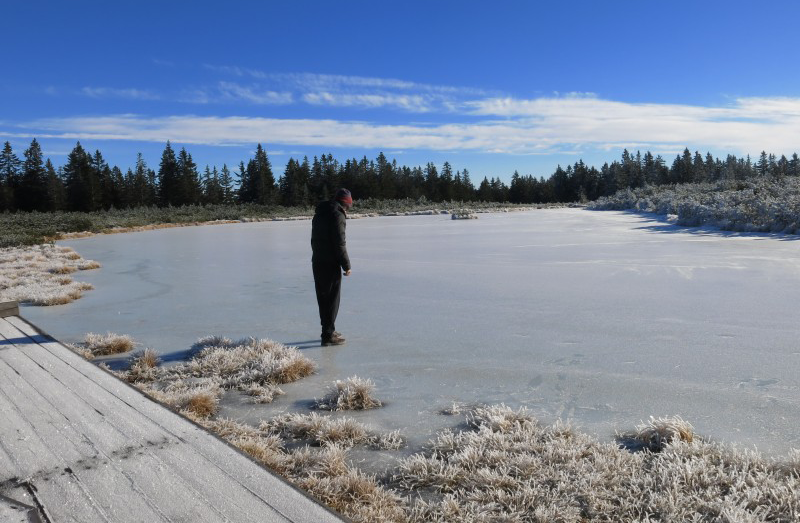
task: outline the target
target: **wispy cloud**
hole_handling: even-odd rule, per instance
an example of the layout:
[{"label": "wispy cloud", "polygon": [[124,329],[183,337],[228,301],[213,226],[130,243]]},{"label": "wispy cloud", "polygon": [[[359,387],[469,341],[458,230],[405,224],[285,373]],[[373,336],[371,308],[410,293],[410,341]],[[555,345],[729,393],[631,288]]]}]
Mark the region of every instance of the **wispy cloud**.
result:
[{"label": "wispy cloud", "polygon": [[391,106],[400,108],[408,111],[421,113],[433,111],[435,106],[434,100],[429,97],[421,95],[391,94],[348,94],[324,92],[305,93],[302,99],[307,103],[314,105],[322,105],[342,107],[353,107],[376,108]]},{"label": "wispy cloud", "polygon": [[293,99],[292,94],[288,92],[279,92],[268,90],[263,90],[256,87],[243,86],[230,82],[220,82],[218,88],[222,98],[226,100],[250,102],[256,104],[263,104],[282,105],[291,103]]},{"label": "wispy cloud", "polygon": [[[466,98],[485,97],[493,94],[481,89],[428,84],[397,79],[360,76],[301,73],[289,73],[269,72],[237,66],[223,66],[204,64],[205,69],[222,75],[246,78],[253,83],[247,89],[294,94],[293,99],[317,106],[348,107],[360,107],[366,109],[388,108],[411,112],[425,113],[434,111],[443,112],[453,112]],[[239,85],[228,81],[219,83],[234,86]],[[240,101],[248,101],[248,97],[242,97]]]},{"label": "wispy cloud", "polygon": [[[738,153],[754,153],[762,150],[793,152],[800,143],[800,98],[740,98],[725,106],[711,107],[670,104],[642,104],[613,101],[582,95],[578,96],[524,100],[493,98],[473,102],[469,107],[472,121],[466,123],[445,121],[435,124],[391,125],[377,122],[324,119],[295,119],[236,116],[183,116],[151,117],[131,115],[42,119],[15,126],[20,131],[4,135],[78,139],[103,139],[224,145],[262,143],[279,144],[287,147],[298,146],[338,147],[389,150],[411,150],[466,151],[523,154],[579,153],[588,150],[649,149],[654,152],[680,151],[684,146]],[[373,100],[351,100],[361,104],[381,104],[387,101],[377,98]],[[328,99],[327,103],[350,104],[348,98]]]},{"label": "wispy cloud", "polygon": [[81,93],[92,98],[121,98],[139,100],[158,100],[161,98],[159,94],[149,90],[144,90],[133,88],[124,88],[92,87],[85,87],[81,89]]},{"label": "wispy cloud", "polygon": [[184,90],[178,98],[179,102],[198,104],[227,103],[238,103],[260,105],[285,105],[293,103],[293,96],[291,92],[281,92],[262,88],[258,86],[237,84],[233,82],[222,81],[211,87],[199,88]]},{"label": "wispy cloud", "polygon": [[152,60],[153,64],[164,67],[174,67],[175,63],[171,61],[162,59],[154,58]]}]

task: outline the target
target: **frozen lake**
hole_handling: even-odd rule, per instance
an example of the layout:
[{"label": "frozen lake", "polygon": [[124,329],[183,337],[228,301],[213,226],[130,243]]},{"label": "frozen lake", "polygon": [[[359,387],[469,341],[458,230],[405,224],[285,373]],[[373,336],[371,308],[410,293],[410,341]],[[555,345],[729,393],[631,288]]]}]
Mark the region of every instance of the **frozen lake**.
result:
[{"label": "frozen lake", "polygon": [[48,308],[24,307],[22,314],[60,340],[74,343],[88,331],[127,334],[167,356],[187,350],[200,336],[265,337],[299,347],[320,366],[317,375],[283,387],[288,393],[269,406],[241,405],[236,412],[251,420],[279,410],[302,410],[334,380],[356,375],[373,380],[386,407],[356,415],[377,429],[401,429],[413,446],[423,443],[438,429],[458,421],[438,413],[455,402],[525,405],[545,423],[561,418],[605,440],[653,416],[681,415],[702,435],[780,455],[800,445],[800,353],[797,312],[800,301],[800,243],[790,236],[743,235],[681,228],[629,213],[563,209],[480,215],[479,220],[451,221],[449,216],[382,217],[348,221],[348,244],[354,275],[345,279],[337,329],[349,339],[346,346],[321,349],[310,261],[310,221],[272,222],[166,229],[61,242],[104,266],[75,276],[97,288],[72,304]]}]

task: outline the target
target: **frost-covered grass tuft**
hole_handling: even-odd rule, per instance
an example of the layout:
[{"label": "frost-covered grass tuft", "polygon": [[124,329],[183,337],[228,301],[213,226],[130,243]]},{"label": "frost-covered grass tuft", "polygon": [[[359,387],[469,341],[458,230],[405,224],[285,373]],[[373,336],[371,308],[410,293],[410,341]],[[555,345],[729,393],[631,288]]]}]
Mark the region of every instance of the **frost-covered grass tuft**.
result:
[{"label": "frost-covered grass tuft", "polygon": [[701,441],[693,435],[690,425],[678,418],[651,419],[650,423],[640,426],[635,434],[658,447],[660,452],[631,452],[610,444],[604,444],[561,423],[545,426],[539,423],[524,409],[516,410],[500,405],[475,409],[468,416],[472,431],[442,431],[425,452],[403,459],[394,478],[399,494],[414,496],[407,518],[414,522],[490,521],[796,521],[800,510],[800,475],[794,461],[781,462],[765,459],[756,453]]},{"label": "frost-covered grass tuft", "polygon": [[72,248],[48,244],[23,247],[7,247],[0,249],[0,301],[14,301],[34,305],[57,305],[69,303],[81,297],[82,293],[93,288],[91,284],[73,281],[68,275],[80,270],[94,269],[100,266],[97,262],[82,259]]},{"label": "frost-covered grass tuft", "polygon": [[683,441],[688,443],[692,443],[694,439],[694,433],[693,426],[679,417],[659,418],[655,418],[651,417],[648,423],[643,423],[636,427],[636,431],[633,434],[623,435],[621,439],[628,439],[637,442],[641,448],[649,450],[653,452],[659,452],[663,450],[670,444],[677,441]]},{"label": "frost-covered grass tuft", "polygon": [[[238,341],[220,337],[207,337],[199,340],[192,348],[193,355],[189,360],[170,367],[159,367],[158,355],[150,348],[132,358],[129,370],[123,374],[123,379],[141,386],[146,392],[155,391],[163,395],[170,390],[181,391],[198,383],[207,383],[210,379],[220,391],[211,395],[218,399],[223,390],[238,390],[249,394],[255,403],[269,403],[278,395],[284,394],[277,385],[293,381],[312,373],[315,368],[315,364],[293,347],[288,347],[270,340],[249,338]],[[212,406],[208,397],[204,400],[198,399],[192,411],[216,411],[216,403]],[[179,408],[188,408],[187,403],[158,396],[159,400]],[[207,409],[200,405],[201,400],[205,402]]]},{"label": "frost-covered grass tuft", "polygon": [[120,335],[109,332],[105,334],[87,333],[80,344],[70,346],[76,351],[80,353],[89,360],[95,358],[93,357],[119,354],[131,351],[135,345],[133,339],[127,335]]},{"label": "frost-covered grass tuft", "polygon": [[357,445],[362,445],[377,449],[392,450],[402,448],[404,442],[397,432],[382,434],[373,433],[362,424],[352,418],[323,416],[316,413],[306,414],[290,413],[277,416],[267,421],[263,421],[259,428],[265,432],[292,438],[302,439],[316,445],[338,445],[344,448],[350,448]]},{"label": "frost-covered grass tuft", "polygon": [[236,341],[219,337],[206,337],[198,341],[193,348],[197,353],[189,362],[174,369],[173,372],[196,377],[206,377],[215,376],[222,380],[223,387],[245,390],[253,384],[266,385],[274,385],[292,382],[315,372],[315,364],[293,347],[288,347],[272,340],[249,338]]},{"label": "frost-covered grass tuft", "polygon": [[376,476],[363,473],[348,463],[346,449],[338,444],[326,444],[319,448],[304,447],[292,450],[286,449],[280,436],[274,432],[283,430],[278,425],[263,424],[259,429],[230,420],[199,420],[199,422],[259,462],[271,468],[299,487],[305,490],[333,509],[357,522],[407,522],[405,501],[394,491],[380,482]]},{"label": "frost-covered grass tuft", "polygon": [[316,408],[333,411],[354,410],[364,410],[382,406],[382,403],[371,395],[374,388],[374,383],[370,380],[355,376],[342,380],[337,380],[330,388],[329,392],[320,400],[315,403]]},{"label": "frost-covered grass tuft", "polygon": [[181,411],[189,411],[191,419],[211,417],[217,413],[219,400],[223,392],[215,380],[197,380],[192,382],[181,381],[175,382],[166,382],[168,384],[139,382],[135,384],[143,391],[158,401]]}]

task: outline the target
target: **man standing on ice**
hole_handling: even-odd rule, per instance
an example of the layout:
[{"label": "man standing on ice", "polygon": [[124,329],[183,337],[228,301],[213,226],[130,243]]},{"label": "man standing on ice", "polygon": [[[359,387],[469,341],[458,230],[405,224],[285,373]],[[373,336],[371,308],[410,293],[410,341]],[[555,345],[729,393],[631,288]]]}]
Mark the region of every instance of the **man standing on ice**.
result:
[{"label": "man standing on ice", "polygon": [[339,309],[342,273],[348,277],[351,273],[351,266],[346,247],[345,233],[346,223],[346,211],[352,207],[353,201],[350,191],[344,188],[338,190],[332,200],[322,202],[317,205],[312,223],[311,243],[312,247],[312,265],[322,330],[321,341],[322,346],[340,345],[345,343],[345,339],[335,329],[335,322]]}]

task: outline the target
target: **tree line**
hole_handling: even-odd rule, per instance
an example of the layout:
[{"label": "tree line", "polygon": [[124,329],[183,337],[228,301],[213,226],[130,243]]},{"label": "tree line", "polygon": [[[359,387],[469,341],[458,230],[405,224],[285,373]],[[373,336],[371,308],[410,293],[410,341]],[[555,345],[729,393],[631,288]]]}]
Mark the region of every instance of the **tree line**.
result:
[{"label": "tree line", "polygon": [[621,159],[597,168],[588,166],[581,160],[565,169],[560,166],[547,178],[514,173],[508,186],[499,177],[485,178],[475,187],[467,169],[453,171],[448,161],[440,169],[430,161],[423,167],[400,166],[381,152],[375,160],[352,158],[341,163],[330,154],[299,160],[290,158],[277,181],[265,148],[258,144],[254,157],[242,162],[232,171],[227,165],[199,168],[184,147],[177,153],[167,141],[157,171],[149,167],[139,153],[134,166],[124,173],[116,166],[110,167],[99,150],[91,154],[78,143],[69,154],[65,165],[55,168],[49,159],[45,159],[38,141],[34,138],[21,159],[15,154],[9,142],[5,142],[0,158],[0,211],[95,211],[113,208],[249,203],[290,206],[309,206],[330,197],[338,187],[348,187],[358,199],[425,199],[433,201],[540,203],[588,201],[612,194],[621,189],[655,185],[800,175],[800,162],[796,153],[789,159],[762,152],[757,161],[728,155],[724,160],[685,149],[668,167],[661,156],[623,151]]}]

